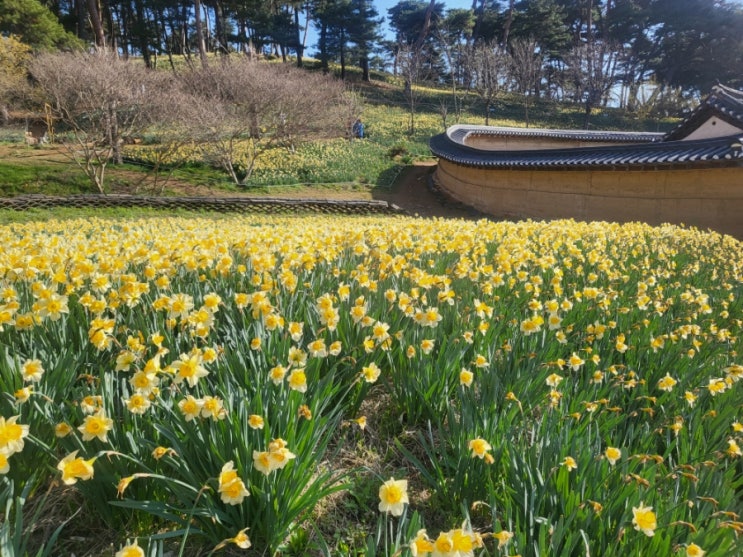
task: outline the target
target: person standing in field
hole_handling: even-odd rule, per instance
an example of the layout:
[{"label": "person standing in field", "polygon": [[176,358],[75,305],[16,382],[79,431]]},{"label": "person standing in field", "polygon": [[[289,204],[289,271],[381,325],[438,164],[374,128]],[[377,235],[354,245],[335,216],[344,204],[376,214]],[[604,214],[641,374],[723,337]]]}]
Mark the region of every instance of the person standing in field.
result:
[{"label": "person standing in field", "polygon": [[361,139],[365,138],[364,137],[364,125],[360,117],[354,123],[352,127],[352,131],[353,137]]}]

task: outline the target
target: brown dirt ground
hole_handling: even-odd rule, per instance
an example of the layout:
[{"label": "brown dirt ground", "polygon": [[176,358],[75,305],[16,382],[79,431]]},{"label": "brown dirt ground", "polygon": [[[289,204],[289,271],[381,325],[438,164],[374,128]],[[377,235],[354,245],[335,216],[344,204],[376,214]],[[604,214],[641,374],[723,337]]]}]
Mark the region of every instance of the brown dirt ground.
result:
[{"label": "brown dirt ground", "polygon": [[412,215],[424,217],[462,218],[475,218],[479,216],[477,212],[456,202],[433,188],[431,182],[431,178],[436,166],[435,162],[429,163],[418,163],[405,169],[398,178],[390,191],[373,192],[373,197],[397,205]]}]

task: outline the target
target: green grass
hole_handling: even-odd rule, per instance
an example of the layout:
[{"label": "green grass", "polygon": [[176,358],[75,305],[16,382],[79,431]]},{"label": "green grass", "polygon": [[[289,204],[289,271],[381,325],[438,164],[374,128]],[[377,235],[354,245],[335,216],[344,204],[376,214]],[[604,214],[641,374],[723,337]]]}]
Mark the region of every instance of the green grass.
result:
[{"label": "green grass", "polygon": [[23,153],[11,162],[7,159],[0,162],[0,196],[11,196],[23,194],[37,194],[62,195],[80,193],[87,193],[91,191],[89,182],[75,166],[54,160],[44,160],[40,157],[34,157],[33,161],[23,160]]}]

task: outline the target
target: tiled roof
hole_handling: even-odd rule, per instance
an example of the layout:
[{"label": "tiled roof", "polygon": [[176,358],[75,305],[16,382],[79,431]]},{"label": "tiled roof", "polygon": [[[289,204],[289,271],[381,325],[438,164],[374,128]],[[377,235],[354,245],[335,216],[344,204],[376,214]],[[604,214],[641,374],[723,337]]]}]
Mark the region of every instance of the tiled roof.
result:
[{"label": "tiled roof", "polygon": [[[666,135],[655,133],[602,131],[532,129],[462,125],[453,126],[444,133],[431,138],[429,146],[435,155],[450,161],[469,166],[503,168],[547,168],[626,167],[694,165],[743,165],[743,133],[722,137],[681,141],[713,115],[743,130],[743,92],[719,84],[687,119]],[[486,150],[466,145],[469,135],[494,135],[508,137],[523,137],[592,142],[611,142],[615,145],[552,148],[529,150]]]},{"label": "tiled roof", "polygon": [[444,133],[433,137],[428,145],[436,156],[456,163],[468,166],[500,168],[549,168],[580,167],[632,167],[712,164],[743,164],[743,152],[741,148],[743,138],[736,135],[727,137],[689,141],[670,141],[638,143],[623,145],[555,149],[499,151],[477,149],[463,144],[463,129],[451,134]]},{"label": "tiled roof", "polygon": [[561,140],[630,143],[661,141],[664,137],[664,133],[640,132],[605,131],[572,130],[533,128],[497,127],[470,125],[456,125],[449,128],[447,132],[453,141],[460,143],[465,143],[468,135],[481,135],[535,138],[545,138]]},{"label": "tiled roof", "polygon": [[687,136],[712,116],[716,116],[734,126],[743,128],[743,92],[720,85],[713,87],[711,92],[691,113],[687,118],[667,134],[664,141],[671,141],[681,139]]}]

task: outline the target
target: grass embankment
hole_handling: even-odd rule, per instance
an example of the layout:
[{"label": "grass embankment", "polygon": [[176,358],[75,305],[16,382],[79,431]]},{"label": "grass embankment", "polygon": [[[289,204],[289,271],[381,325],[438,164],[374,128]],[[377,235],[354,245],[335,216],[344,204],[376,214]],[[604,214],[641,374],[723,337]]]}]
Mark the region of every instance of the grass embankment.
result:
[{"label": "grass embankment", "polygon": [[[0,527],[2,555],[21,555],[45,542],[51,553],[108,554],[135,543],[154,555],[167,550],[188,555],[235,551],[251,542],[253,555],[411,555],[413,542],[418,555],[556,555],[701,555],[720,557],[741,553],[743,427],[741,337],[743,248],[732,238],[669,226],[583,224],[565,221],[520,224],[395,218],[234,218],[48,221],[0,227],[0,497],[6,516]],[[51,534],[63,525],[55,546]]]}]

